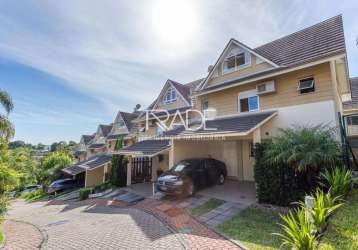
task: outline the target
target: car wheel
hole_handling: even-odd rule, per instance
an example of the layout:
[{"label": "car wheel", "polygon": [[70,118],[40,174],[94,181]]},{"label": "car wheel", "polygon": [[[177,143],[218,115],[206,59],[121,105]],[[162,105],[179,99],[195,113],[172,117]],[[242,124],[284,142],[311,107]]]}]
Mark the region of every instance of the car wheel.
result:
[{"label": "car wheel", "polygon": [[222,172],[219,176],[218,183],[219,185],[223,185],[225,181],[225,177],[223,173]]},{"label": "car wheel", "polygon": [[190,182],[187,187],[186,189],[186,193],[188,196],[192,196],[194,194],[195,190],[195,188],[192,182]]}]

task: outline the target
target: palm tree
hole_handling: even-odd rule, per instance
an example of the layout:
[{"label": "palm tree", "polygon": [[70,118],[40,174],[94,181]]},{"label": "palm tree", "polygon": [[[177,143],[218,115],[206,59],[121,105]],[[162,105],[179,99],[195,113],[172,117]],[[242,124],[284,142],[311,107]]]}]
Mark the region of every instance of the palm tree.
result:
[{"label": "palm tree", "polygon": [[272,143],[270,143],[264,155],[265,158],[269,163],[274,164],[284,163],[296,169],[297,171],[302,172],[309,170],[317,170],[322,167],[327,167],[335,165],[340,156],[339,144],[334,138],[334,130],[324,126],[308,127],[296,126],[291,128],[281,129],[281,134],[278,136],[273,138]]},{"label": "palm tree", "polygon": [[281,134],[278,136],[273,138],[272,143],[269,143],[267,148],[264,153],[264,158],[269,164],[276,165],[284,164],[295,169],[296,172],[301,172],[305,177],[306,181],[305,185],[309,190],[314,187],[317,183],[316,177],[321,169],[331,167],[339,162],[340,154],[339,144],[334,138],[334,130],[325,126],[305,127],[296,126],[291,128],[281,129]]},{"label": "palm tree", "polygon": [[14,129],[13,124],[9,121],[8,116],[11,111],[12,111],[14,106],[11,97],[7,92],[0,89],[0,104],[5,110],[5,114],[0,114],[0,138],[3,139],[7,140],[11,138],[14,134]]}]

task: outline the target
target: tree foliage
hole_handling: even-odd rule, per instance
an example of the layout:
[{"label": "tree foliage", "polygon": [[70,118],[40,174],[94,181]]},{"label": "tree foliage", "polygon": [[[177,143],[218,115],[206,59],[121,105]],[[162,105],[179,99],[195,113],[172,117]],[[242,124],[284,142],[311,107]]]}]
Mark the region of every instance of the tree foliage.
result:
[{"label": "tree foliage", "polygon": [[278,164],[285,163],[299,171],[305,171],[309,169],[318,169],[321,167],[327,167],[335,165],[340,156],[340,152],[338,143],[334,138],[334,130],[321,125],[319,126],[311,127],[295,126],[291,128],[280,129],[280,135],[273,138],[272,143],[270,143],[264,154],[265,159],[272,164]]},{"label": "tree foliage", "polygon": [[63,151],[55,151],[57,152],[52,152],[42,158],[40,162],[39,167],[37,174],[37,178],[41,183],[46,184],[51,181],[55,178],[57,173],[62,169],[68,166],[72,163],[72,159],[69,155],[69,154]]}]

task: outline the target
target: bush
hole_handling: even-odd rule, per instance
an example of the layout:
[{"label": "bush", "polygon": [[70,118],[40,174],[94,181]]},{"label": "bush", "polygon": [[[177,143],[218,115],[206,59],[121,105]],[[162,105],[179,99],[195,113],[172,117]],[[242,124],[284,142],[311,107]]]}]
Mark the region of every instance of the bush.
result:
[{"label": "bush", "polygon": [[35,190],[31,192],[25,193],[22,195],[20,196],[23,198],[27,201],[29,202],[37,200],[42,198],[48,194],[41,189],[36,189],[38,190]]},{"label": "bush", "polygon": [[80,200],[84,200],[88,198],[90,194],[94,193],[93,192],[93,189],[91,188],[83,188],[79,190],[79,198]]},{"label": "bush", "polygon": [[103,183],[98,185],[94,187],[93,188],[94,193],[97,193],[102,192],[112,187],[112,183],[110,182],[105,182]]},{"label": "bush", "polygon": [[318,176],[322,170],[322,166],[327,167],[333,166],[339,162],[340,152],[337,142],[333,136],[333,130],[323,126],[318,126],[314,127],[297,127],[281,129],[279,136],[273,137],[271,141],[256,145],[255,154],[255,165],[254,170],[257,187],[258,200],[260,202],[286,206],[295,201],[301,200],[306,193],[311,193],[318,185]]},{"label": "bush", "polygon": [[339,196],[346,197],[346,196],[351,188],[353,179],[351,171],[342,167],[335,167],[334,169],[328,170],[321,174],[321,178],[323,179],[322,185],[328,189],[329,189],[332,196]]},{"label": "bush", "polygon": [[[306,193],[311,193],[312,189],[306,184],[306,172],[301,172],[295,171],[295,169],[284,163],[271,164],[264,159],[264,152],[270,142],[258,144],[255,145],[255,161],[254,172],[257,190],[257,194],[259,203],[267,203],[282,206],[287,206],[294,202],[302,199]],[[312,175],[318,176],[317,172],[313,171]]]},{"label": "bush", "polygon": [[9,200],[7,196],[3,195],[0,194],[0,221],[1,219],[5,214],[7,211],[8,206],[9,202]]},{"label": "bush", "polygon": [[279,215],[285,224],[280,224],[285,234],[275,233],[273,234],[280,237],[283,241],[282,246],[288,246],[293,249],[302,250],[314,250],[316,243],[316,237],[313,231],[313,225],[309,218],[305,208],[300,208],[295,210],[295,214],[290,211],[287,215]]}]

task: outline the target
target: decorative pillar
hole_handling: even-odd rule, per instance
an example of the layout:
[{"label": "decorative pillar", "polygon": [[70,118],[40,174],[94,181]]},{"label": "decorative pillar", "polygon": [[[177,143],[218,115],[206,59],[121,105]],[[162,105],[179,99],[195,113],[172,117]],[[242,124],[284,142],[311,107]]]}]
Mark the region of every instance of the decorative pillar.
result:
[{"label": "decorative pillar", "polygon": [[259,143],[261,143],[261,131],[260,127],[256,129],[253,131],[253,142],[254,144]]},{"label": "decorative pillar", "polygon": [[130,186],[131,184],[131,180],[132,164],[132,156],[128,156],[127,172],[127,186]]},{"label": "decorative pillar", "polygon": [[174,160],[174,141],[172,138],[171,143],[171,147],[169,153],[169,164],[168,169],[169,169],[174,166],[175,161]]}]

